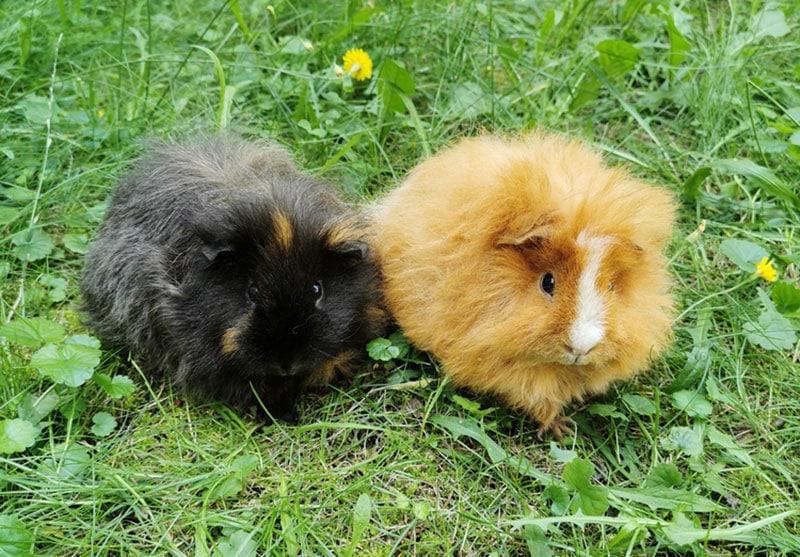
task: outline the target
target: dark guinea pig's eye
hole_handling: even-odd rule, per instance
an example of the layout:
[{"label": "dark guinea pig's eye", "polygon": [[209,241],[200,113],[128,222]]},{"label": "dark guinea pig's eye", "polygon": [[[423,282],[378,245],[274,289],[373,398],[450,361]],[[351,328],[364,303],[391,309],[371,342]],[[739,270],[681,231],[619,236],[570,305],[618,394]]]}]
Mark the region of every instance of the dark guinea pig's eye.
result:
[{"label": "dark guinea pig's eye", "polygon": [[256,303],[258,295],[258,287],[253,283],[252,283],[248,286],[247,293],[248,300],[252,302],[252,303]]},{"label": "dark guinea pig's eye", "polygon": [[542,275],[540,282],[540,287],[543,292],[552,298],[554,292],[555,286],[555,279],[552,273],[547,272]]},{"label": "dark guinea pig's eye", "polygon": [[610,291],[614,291],[615,287],[614,283],[612,282],[611,281],[608,285],[608,290]]},{"label": "dark guinea pig's eye", "polygon": [[323,287],[321,281],[317,281],[312,284],[311,290],[315,302],[319,302],[323,296]]}]

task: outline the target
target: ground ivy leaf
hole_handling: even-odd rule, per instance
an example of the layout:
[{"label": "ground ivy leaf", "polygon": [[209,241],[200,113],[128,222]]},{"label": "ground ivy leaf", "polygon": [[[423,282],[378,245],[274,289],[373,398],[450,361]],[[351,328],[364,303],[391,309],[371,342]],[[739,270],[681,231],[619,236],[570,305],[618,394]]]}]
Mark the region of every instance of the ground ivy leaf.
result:
[{"label": "ground ivy leaf", "polygon": [[772,287],[770,294],[771,298],[776,310],[783,315],[791,314],[800,311],[800,289],[786,282],[776,282]]},{"label": "ground ivy leaf", "polygon": [[62,241],[65,247],[74,253],[81,255],[85,254],[88,248],[89,242],[88,236],[86,234],[72,233],[68,233],[63,235]]},{"label": "ground ivy leaf", "polygon": [[562,516],[568,511],[570,498],[568,492],[562,487],[555,484],[548,485],[543,491],[542,496],[551,502],[551,514],[555,516]]},{"label": "ground ivy leaf", "polygon": [[21,452],[25,450],[33,445],[39,432],[37,427],[29,421],[21,419],[8,419],[0,421],[0,454],[11,454]]},{"label": "ground ivy leaf", "polygon": [[765,312],[760,315],[757,323],[750,322],[743,324],[743,329],[749,342],[767,350],[791,350],[797,341],[796,328],[788,319],[776,312]]},{"label": "ground ivy leaf", "polygon": [[682,474],[674,463],[662,463],[655,466],[647,477],[645,485],[649,488],[654,487],[665,487],[670,488],[678,486],[683,481]]},{"label": "ground ivy leaf", "polygon": [[43,375],[49,378],[56,383],[74,387],[82,385],[92,377],[95,368],[100,362],[101,352],[98,347],[85,345],[84,341],[90,337],[86,335],[77,335],[58,345],[50,344],[46,345],[33,354],[30,361],[31,366],[35,368]]},{"label": "ground ivy leaf", "polygon": [[44,461],[40,467],[40,473],[47,478],[63,480],[69,480],[81,477],[89,467],[91,462],[91,458],[87,450],[75,444],[60,444],[53,447],[53,454]]},{"label": "ground ivy leaf", "polygon": [[55,343],[62,339],[65,332],[63,326],[57,323],[44,318],[37,317],[29,318],[22,318],[18,317],[4,326],[0,327],[0,337],[6,338],[9,342],[23,346],[32,347],[48,343]]},{"label": "ground ivy leaf", "polygon": [[692,417],[699,417],[704,418],[709,416],[713,411],[713,406],[702,394],[696,391],[686,390],[674,392],[671,396],[673,406],[677,409],[685,412]]},{"label": "ground ivy leaf", "polygon": [[58,406],[60,399],[59,395],[51,389],[40,396],[36,397],[29,393],[24,396],[17,408],[18,417],[35,425],[38,423]]},{"label": "ground ivy leaf", "polygon": [[724,254],[735,264],[745,271],[751,273],[755,271],[755,264],[762,260],[764,257],[768,257],[768,253],[762,246],[748,241],[735,239],[724,239],[720,245],[720,251]]},{"label": "ground ivy leaf", "polygon": [[109,375],[101,373],[97,373],[92,376],[92,380],[104,390],[111,398],[118,399],[130,396],[135,390],[135,384],[128,376],[122,375],[115,375],[112,379]]},{"label": "ground ivy leaf", "polygon": [[104,437],[107,436],[113,432],[117,425],[116,419],[110,414],[106,412],[99,412],[93,416],[92,420],[93,424],[91,428],[92,433],[100,437]]},{"label": "ground ivy leaf", "polygon": [[577,454],[575,450],[562,449],[556,442],[552,441],[550,443],[550,454],[551,458],[560,462],[568,463],[577,458]]},{"label": "ground ivy leaf", "polygon": [[0,556],[5,557],[27,557],[35,554],[34,547],[33,536],[31,532],[25,527],[24,523],[15,517],[8,515],[0,515]]},{"label": "ground ivy leaf", "polygon": [[671,429],[667,438],[662,439],[662,445],[668,450],[680,450],[690,456],[700,456],[703,452],[703,443],[702,432],[699,427],[694,428],[690,428],[682,426],[676,426]]},{"label": "ground ivy leaf", "polygon": [[644,396],[632,394],[627,394],[622,397],[624,401],[632,411],[638,414],[647,416],[654,415],[657,410],[654,403]]},{"label": "ground ivy leaf", "polygon": [[599,516],[604,514],[609,507],[608,498],[608,490],[603,486],[589,485],[582,488],[578,493],[580,500],[579,504],[582,512],[587,515],[592,516]]},{"label": "ground ivy leaf", "polygon": [[757,40],[766,37],[780,38],[790,32],[790,29],[786,22],[784,13],[779,9],[765,7],[755,16],[752,31],[754,36]]},{"label": "ground ivy leaf", "polygon": [[11,241],[14,246],[11,251],[14,256],[21,260],[33,261],[45,258],[51,253],[54,248],[54,244],[52,238],[46,233],[38,228],[31,230],[25,230],[13,235]]},{"label": "ground ivy leaf", "polygon": [[552,553],[548,541],[547,537],[542,529],[534,524],[527,524],[524,528],[524,536],[529,553],[533,557],[551,557]]},{"label": "ground ivy leaf", "polygon": [[212,554],[213,557],[255,557],[257,554],[257,545],[253,539],[254,533],[249,533],[242,530],[236,530],[229,536],[223,539],[217,546]]},{"label": "ground ivy leaf", "polygon": [[585,486],[591,485],[588,483],[594,472],[594,465],[587,460],[580,458],[576,458],[566,464],[562,477],[566,485],[574,490],[578,490]]}]

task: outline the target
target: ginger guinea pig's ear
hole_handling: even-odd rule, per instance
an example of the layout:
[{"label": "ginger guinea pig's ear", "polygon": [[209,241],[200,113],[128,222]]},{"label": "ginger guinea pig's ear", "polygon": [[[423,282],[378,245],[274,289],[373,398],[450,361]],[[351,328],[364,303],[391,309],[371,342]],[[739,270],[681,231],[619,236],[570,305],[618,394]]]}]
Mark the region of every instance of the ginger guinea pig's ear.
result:
[{"label": "ginger guinea pig's ear", "polygon": [[520,246],[528,244],[538,245],[553,235],[558,218],[553,212],[547,212],[527,219],[522,222],[512,222],[504,232],[499,235],[496,243],[498,247],[507,246]]}]

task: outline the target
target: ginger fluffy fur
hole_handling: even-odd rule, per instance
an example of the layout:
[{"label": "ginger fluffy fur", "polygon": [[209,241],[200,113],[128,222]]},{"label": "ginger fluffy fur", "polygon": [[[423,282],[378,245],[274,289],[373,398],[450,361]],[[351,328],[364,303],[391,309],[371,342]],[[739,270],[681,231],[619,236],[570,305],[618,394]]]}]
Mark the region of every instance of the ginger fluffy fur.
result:
[{"label": "ginger fluffy fur", "polygon": [[[376,206],[376,247],[383,272],[386,301],[399,326],[416,346],[434,355],[455,385],[494,395],[538,420],[541,432],[552,431],[557,438],[569,430],[569,419],[562,415],[564,405],[607,390],[612,382],[627,379],[650,366],[650,359],[664,349],[670,339],[673,305],[664,247],[672,232],[675,207],[671,194],[633,178],[625,169],[606,167],[601,157],[579,142],[535,132],[518,140],[489,136],[463,140],[416,166],[402,184]],[[564,363],[564,349],[576,312],[579,276],[597,246],[578,241],[582,233],[606,242],[595,287],[602,295],[605,334],[582,366]],[[557,284],[551,300],[539,286],[544,272],[552,272]]]}]

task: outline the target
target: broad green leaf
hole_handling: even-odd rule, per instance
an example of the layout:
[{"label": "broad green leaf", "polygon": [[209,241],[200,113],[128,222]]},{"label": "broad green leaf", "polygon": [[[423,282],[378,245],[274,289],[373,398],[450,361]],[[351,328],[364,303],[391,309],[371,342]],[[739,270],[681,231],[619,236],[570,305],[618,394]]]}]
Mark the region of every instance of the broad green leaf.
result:
[{"label": "broad green leaf", "polygon": [[435,415],[430,418],[430,422],[435,424],[447,430],[456,437],[465,436],[469,437],[483,445],[489,454],[490,459],[494,463],[498,463],[508,459],[508,455],[504,449],[479,428],[475,422],[470,420],[441,415]]},{"label": "broad green leaf", "polygon": [[694,346],[689,354],[683,368],[677,375],[671,384],[666,388],[666,392],[673,392],[689,388],[698,385],[705,375],[711,360],[710,351],[710,347],[705,344],[701,346]]},{"label": "broad green leaf", "polygon": [[85,254],[87,252],[89,244],[89,240],[86,234],[74,233],[68,233],[63,236],[62,241],[65,247],[74,253],[81,255]]},{"label": "broad green leaf", "polygon": [[767,193],[784,201],[791,203],[796,207],[800,207],[800,198],[791,186],[788,185],[770,170],[747,159],[724,159],[713,162],[711,166],[716,169],[722,171],[741,175],[750,179]]},{"label": "broad green leaf", "polygon": [[626,41],[609,39],[602,41],[595,46],[599,54],[596,65],[599,69],[609,77],[613,77],[632,70],[635,66],[641,51]]},{"label": "broad green leaf", "polygon": [[663,487],[670,488],[678,486],[683,481],[682,474],[674,463],[662,463],[655,466],[647,477],[645,484],[648,488]]},{"label": "broad green leaf", "polygon": [[539,526],[532,524],[525,525],[523,530],[526,543],[529,553],[533,557],[551,557],[552,553],[545,532]]},{"label": "broad green leaf", "polygon": [[236,458],[231,465],[230,469],[240,478],[244,478],[256,470],[259,463],[258,457],[254,455],[243,455]]},{"label": "broad green leaf", "polygon": [[657,410],[654,403],[649,399],[641,395],[629,394],[623,395],[623,400],[632,411],[640,415],[650,416],[655,414]]},{"label": "broad green leaf", "polygon": [[800,289],[792,285],[785,282],[776,282],[772,287],[770,295],[777,311],[783,315],[788,315],[797,313],[800,309]]},{"label": "broad green leaf", "polygon": [[20,260],[34,261],[47,257],[54,250],[54,244],[52,239],[47,233],[40,229],[36,228],[31,230],[25,230],[17,233],[12,236],[11,241],[14,247],[11,249],[11,253]]},{"label": "broad green leaf", "polygon": [[37,427],[29,421],[20,419],[8,419],[0,421],[0,454],[11,454],[21,452],[32,446],[34,444],[39,431]]},{"label": "broad green leaf", "polygon": [[99,437],[103,437],[107,436],[113,432],[117,425],[116,419],[110,414],[106,412],[99,412],[93,416],[92,420],[93,424],[91,428],[92,433]]},{"label": "broad green leaf", "polygon": [[255,532],[249,533],[243,530],[237,530],[219,542],[212,553],[212,557],[256,557],[258,548],[254,538]]},{"label": "broad green leaf", "polygon": [[65,332],[64,327],[57,323],[44,318],[37,317],[27,318],[18,317],[0,328],[0,336],[6,339],[13,344],[30,347],[38,346],[48,343],[55,343],[61,340]]},{"label": "broad green leaf", "polygon": [[85,335],[77,335],[58,345],[50,344],[46,345],[33,354],[30,361],[31,366],[35,368],[43,375],[49,378],[56,383],[62,384],[72,387],[77,387],[82,385],[92,377],[95,367],[100,363],[101,353],[99,347],[85,344],[84,340],[93,338]]},{"label": "broad green leaf", "polygon": [[686,412],[689,416],[705,418],[712,414],[713,408],[712,404],[700,393],[696,391],[684,390],[673,392],[671,396],[673,407],[679,410]]},{"label": "broad green leaf", "polygon": [[576,458],[569,462],[565,467],[562,477],[565,484],[574,490],[578,490],[587,485],[594,473],[594,465],[590,462],[581,458]]},{"label": "broad green leaf", "polygon": [[671,429],[667,437],[662,439],[662,445],[668,450],[674,451],[678,450],[690,456],[699,456],[704,452],[702,432],[700,427],[692,428],[681,426],[676,426]]},{"label": "broad green leaf", "polygon": [[587,410],[590,414],[605,417],[612,417],[620,419],[628,419],[629,417],[618,409],[614,404],[606,404],[594,403],[587,407]]},{"label": "broad green leaf", "polygon": [[673,523],[663,528],[663,532],[672,542],[682,545],[689,545],[699,541],[717,541],[740,542],[751,544],[758,543],[758,531],[770,524],[781,521],[798,514],[798,510],[788,510],[757,521],[726,528],[691,528],[683,523]]},{"label": "broad green leaf", "polygon": [[0,517],[0,557],[27,557],[37,554],[34,550],[34,539],[33,535],[25,526],[25,524],[14,516],[2,514]]},{"label": "broad green leaf", "polygon": [[398,357],[399,353],[399,349],[393,345],[389,339],[383,338],[376,338],[368,343],[366,348],[369,356],[374,360],[388,362]]},{"label": "broad green leaf", "polygon": [[577,453],[573,450],[563,449],[555,442],[551,440],[550,447],[550,456],[555,460],[560,462],[567,463],[577,458]]},{"label": "broad green leaf", "polygon": [[122,375],[115,375],[112,379],[109,375],[101,373],[96,373],[91,379],[102,388],[110,396],[115,399],[118,399],[130,396],[135,390],[135,384],[128,376]]},{"label": "broad green leaf", "polygon": [[4,206],[0,206],[0,226],[5,226],[16,220],[19,215],[21,214],[21,210],[16,208]]},{"label": "broad green leaf", "polygon": [[670,14],[664,14],[667,27],[667,32],[670,44],[668,61],[669,65],[677,68],[691,50],[692,45],[685,37],[677,27],[673,18]]},{"label": "broad green leaf", "polygon": [[575,491],[576,497],[576,503],[585,515],[603,515],[608,508],[608,492],[605,487],[593,485],[589,481],[594,473],[594,465],[585,459],[577,458],[566,464],[562,477],[564,483]]},{"label": "broad green leaf", "polygon": [[741,463],[752,467],[754,464],[749,452],[742,447],[733,437],[713,426],[709,425],[706,431],[707,438],[709,442],[725,449],[728,454]]},{"label": "broad green leaf", "polygon": [[757,244],[748,241],[735,239],[724,239],[720,245],[720,251],[724,254],[735,264],[748,273],[753,273],[755,270],[755,264],[761,261],[764,257],[768,257],[769,253],[764,248]]},{"label": "broad green leaf", "polygon": [[551,514],[555,516],[560,516],[565,514],[569,509],[570,496],[566,489],[559,485],[551,484],[544,489],[542,493],[542,497],[551,502]]},{"label": "broad green leaf", "polygon": [[17,408],[18,417],[35,425],[38,424],[57,407],[61,400],[58,394],[53,390],[49,390],[40,396],[36,397],[29,393],[24,396]]},{"label": "broad green leaf", "polygon": [[646,505],[653,510],[661,509],[670,510],[680,509],[700,513],[713,512],[719,510],[719,505],[712,500],[692,492],[663,487],[629,488],[612,488],[608,490],[616,497]]},{"label": "broad green leaf", "polygon": [[359,497],[353,509],[352,528],[352,535],[349,548],[354,549],[356,545],[360,542],[369,524],[372,511],[372,503],[368,494],[362,493]]},{"label": "broad green leaf", "polygon": [[[19,102],[18,106],[29,123],[35,125],[44,125],[51,117],[51,108],[48,99],[32,93]],[[53,107],[53,112],[55,112],[56,107],[54,102]]]},{"label": "broad green leaf", "polygon": [[492,102],[489,94],[479,85],[470,81],[471,82],[460,83],[455,86],[451,94],[450,100],[446,106],[441,117],[446,120],[462,120],[473,119],[481,115],[491,113],[492,109]]},{"label": "broad green leaf", "polygon": [[710,174],[712,169],[708,167],[700,167],[685,181],[682,190],[683,199],[688,203],[694,202],[699,194],[701,185]]},{"label": "broad green leaf", "polygon": [[53,447],[53,453],[44,461],[40,467],[40,474],[48,478],[62,480],[73,480],[82,477],[89,468],[91,463],[91,458],[88,451],[84,448],[73,443],[71,444],[60,444]]},{"label": "broad green leaf", "polygon": [[403,95],[410,96],[416,93],[414,81],[410,73],[402,66],[390,58],[386,58],[382,62],[379,69],[378,92],[382,101],[383,109],[383,114],[402,113],[406,112],[406,105],[402,98]]},{"label": "broad green leaf", "polygon": [[777,312],[769,311],[765,311],[759,315],[757,323],[749,322],[742,325],[748,341],[766,350],[791,350],[797,341],[796,327],[787,319]]},{"label": "broad green leaf", "polygon": [[780,38],[789,33],[790,29],[786,22],[784,13],[779,9],[772,7],[765,7],[756,15],[751,29],[754,35],[757,40],[766,37]]}]

